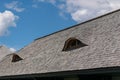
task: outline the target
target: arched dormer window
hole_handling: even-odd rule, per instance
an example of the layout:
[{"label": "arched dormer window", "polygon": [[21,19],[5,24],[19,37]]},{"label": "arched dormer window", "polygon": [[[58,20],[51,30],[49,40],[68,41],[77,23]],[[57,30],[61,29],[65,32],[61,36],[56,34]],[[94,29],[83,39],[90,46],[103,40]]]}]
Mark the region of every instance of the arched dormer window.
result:
[{"label": "arched dormer window", "polygon": [[21,57],[16,54],[13,54],[12,58],[12,62],[16,62],[24,59],[21,58]]},{"label": "arched dormer window", "polygon": [[75,38],[69,38],[66,42],[65,40],[65,44],[64,47],[62,51],[66,51],[75,49],[80,48],[86,46],[87,46],[87,45],[83,43],[79,40]]}]

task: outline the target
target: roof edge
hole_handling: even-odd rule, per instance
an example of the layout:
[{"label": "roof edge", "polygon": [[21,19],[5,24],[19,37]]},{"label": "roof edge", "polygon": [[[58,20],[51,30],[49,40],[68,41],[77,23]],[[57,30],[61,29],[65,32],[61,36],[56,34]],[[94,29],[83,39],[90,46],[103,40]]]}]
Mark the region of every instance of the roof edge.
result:
[{"label": "roof edge", "polygon": [[113,74],[120,73],[120,66],[114,66],[112,67],[106,67],[94,68],[90,69],[76,70],[62,71],[55,72],[41,73],[36,73],[26,74],[14,75],[0,76],[0,79],[8,79],[12,78],[10,79],[19,78],[25,78],[40,77],[57,77],[55,76],[59,77],[63,76],[78,75],[93,75],[98,74],[96,75],[105,74],[111,74],[115,73]]},{"label": "roof edge", "polygon": [[47,35],[43,36],[39,38],[34,39],[34,41],[41,39],[54,34],[57,33],[64,31],[71,28],[76,27],[79,25],[86,24],[84,23],[90,22],[103,17],[111,14],[116,12],[120,11],[120,9],[116,9],[118,10],[112,11],[110,12],[99,16],[92,19],[90,19],[88,20],[77,24],[64,29],[57,31],[54,32]]}]

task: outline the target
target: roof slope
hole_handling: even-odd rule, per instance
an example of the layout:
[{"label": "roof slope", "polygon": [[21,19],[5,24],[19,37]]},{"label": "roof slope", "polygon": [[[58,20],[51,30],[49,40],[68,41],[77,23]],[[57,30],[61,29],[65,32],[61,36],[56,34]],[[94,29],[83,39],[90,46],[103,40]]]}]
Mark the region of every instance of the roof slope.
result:
[{"label": "roof slope", "polygon": [[[33,42],[18,52],[19,54],[23,59],[21,61],[13,63],[10,61],[11,57],[11,55],[9,55],[9,57],[0,63],[0,76],[13,75],[27,74],[38,73],[56,72],[59,71],[78,70],[86,69],[99,68],[107,67],[120,66],[120,41],[120,10],[117,11],[113,12],[104,16],[88,21],[70,28],[56,33],[43,38],[38,39]],[[62,51],[65,41],[71,37],[74,37],[78,39],[84,43],[88,45],[88,46],[81,48],[69,51]]]},{"label": "roof slope", "polygon": [[0,61],[7,55],[11,53],[10,49],[4,46],[0,46]]}]

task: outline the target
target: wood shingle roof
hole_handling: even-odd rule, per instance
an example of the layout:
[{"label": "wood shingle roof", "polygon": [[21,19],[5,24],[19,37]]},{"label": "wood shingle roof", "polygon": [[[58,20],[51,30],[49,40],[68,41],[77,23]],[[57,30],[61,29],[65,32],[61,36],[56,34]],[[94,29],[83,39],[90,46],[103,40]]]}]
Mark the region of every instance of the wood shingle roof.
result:
[{"label": "wood shingle roof", "polygon": [[[87,69],[102,68],[111,67],[120,66],[120,20],[120,10],[118,10],[113,12],[86,22],[76,25],[73,27],[63,30],[47,36],[40,38],[37,39],[27,46],[20,50],[17,54],[21,56],[23,60],[22,60],[18,62],[12,63],[11,60],[12,55],[7,56],[7,58],[3,60],[0,64],[0,76],[17,75],[28,74],[41,73],[56,72],[63,71],[80,70]],[[70,38],[73,37],[88,45],[84,47],[68,51],[62,51],[63,48],[66,40]]]}]

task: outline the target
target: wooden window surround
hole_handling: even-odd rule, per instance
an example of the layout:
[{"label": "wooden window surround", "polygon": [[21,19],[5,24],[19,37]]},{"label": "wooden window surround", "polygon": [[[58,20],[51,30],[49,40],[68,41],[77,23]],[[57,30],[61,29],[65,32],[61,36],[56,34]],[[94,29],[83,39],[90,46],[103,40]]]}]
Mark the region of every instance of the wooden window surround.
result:
[{"label": "wooden window surround", "polygon": [[66,42],[65,40],[65,44],[64,47],[62,51],[66,51],[75,49],[80,48],[86,46],[87,46],[87,45],[83,43],[79,40],[75,38],[69,38]]}]

